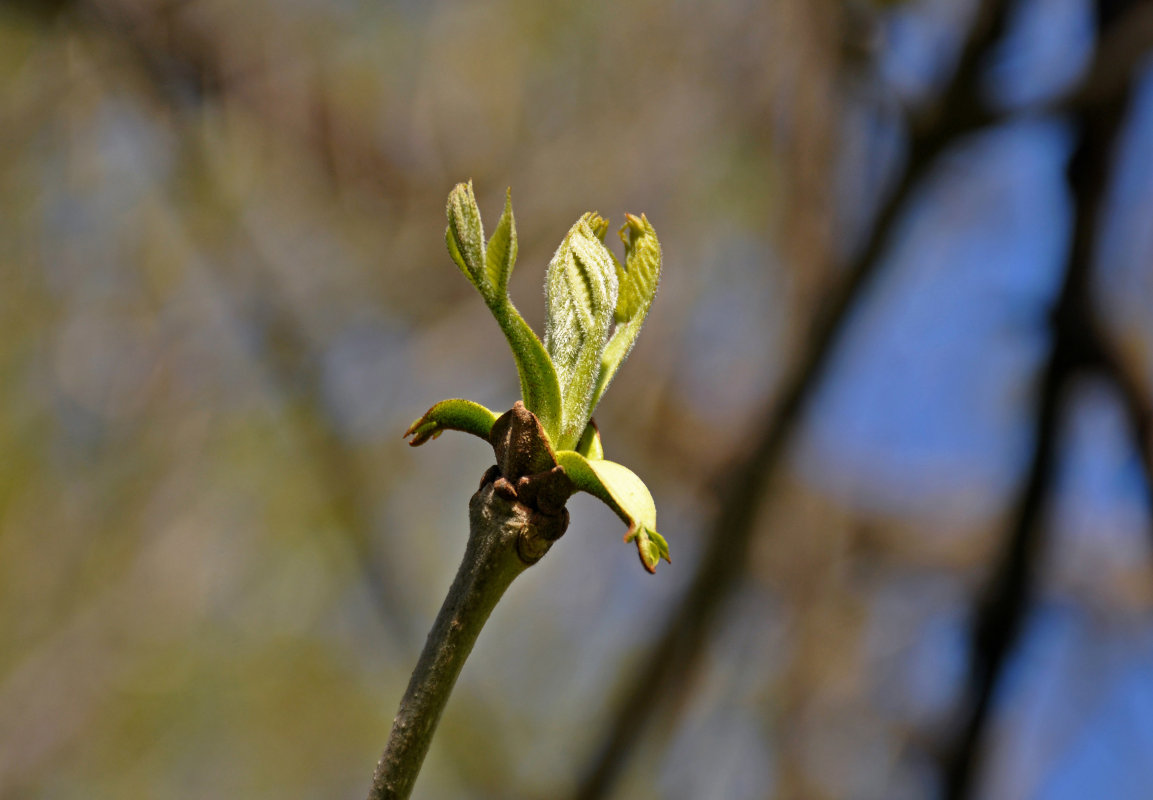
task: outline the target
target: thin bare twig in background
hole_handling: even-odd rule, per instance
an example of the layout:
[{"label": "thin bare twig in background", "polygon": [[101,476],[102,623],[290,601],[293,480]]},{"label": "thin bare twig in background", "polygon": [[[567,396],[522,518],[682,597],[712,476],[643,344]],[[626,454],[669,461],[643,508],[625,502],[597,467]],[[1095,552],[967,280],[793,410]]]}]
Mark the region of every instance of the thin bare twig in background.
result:
[{"label": "thin bare twig in background", "polygon": [[[1098,369],[1114,386],[1121,397],[1135,442],[1137,452],[1140,458],[1152,509],[1153,505],[1153,403],[1139,376],[1129,369],[1119,354],[1104,344]],[[1153,512],[1150,516],[1151,535],[1153,539]]]},{"label": "thin bare twig in background", "polygon": [[[1117,135],[1124,120],[1129,95],[1126,90],[1101,107],[1079,116],[1080,140],[1069,166],[1069,181],[1076,206],[1075,226],[1064,283],[1051,319],[1053,348],[1038,390],[1034,451],[1028,475],[1005,537],[1004,548],[977,611],[966,701],[967,716],[960,729],[958,740],[945,763],[945,796],[951,800],[971,798],[979,785],[982,749],[997,685],[1027,617],[1046,526],[1044,517],[1058,465],[1058,442],[1076,378],[1089,369],[1100,368],[1105,354],[1100,329],[1093,317],[1092,273],[1100,216],[1108,188]],[[1100,24],[1109,25],[1124,3],[1100,3]],[[1134,427],[1138,436],[1145,427],[1145,459],[1148,464],[1148,417]],[[1131,387],[1121,390],[1131,411],[1137,396]]]},{"label": "thin bare twig in background", "polygon": [[[821,379],[844,323],[874,272],[899,216],[914,189],[923,180],[939,154],[963,136],[1007,120],[1008,115],[984,107],[979,96],[979,68],[984,54],[1006,25],[1009,3],[985,2],[950,84],[929,112],[917,115],[910,121],[911,137],[908,159],[895,188],[880,209],[867,240],[823,316],[819,317],[806,351],[764,419],[761,436],[745,459],[730,472],[740,478],[726,487],[722,509],[710,527],[708,549],[688,591],[613,712],[609,736],[584,775],[577,797],[582,800],[605,797],[654,710],[650,698],[663,696],[659,689],[682,681],[693,669],[708,627],[744,569],[742,558],[751,542],[756,497],[783,454],[788,437]],[[1092,113],[1122,94],[1134,67],[1153,44],[1153,2],[1141,2],[1124,9],[1100,34],[1100,46],[1083,80],[1068,93],[1034,111]],[[1113,375],[1122,391],[1131,421],[1139,437],[1147,475],[1153,486],[1151,402],[1140,392],[1138,382],[1125,374],[1119,361],[1102,358],[1098,365]]]}]

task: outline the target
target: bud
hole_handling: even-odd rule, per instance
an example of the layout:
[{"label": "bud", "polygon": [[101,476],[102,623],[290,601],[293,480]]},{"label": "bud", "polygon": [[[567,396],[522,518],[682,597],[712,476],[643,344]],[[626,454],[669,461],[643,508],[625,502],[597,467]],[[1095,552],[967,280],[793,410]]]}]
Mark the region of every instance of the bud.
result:
[{"label": "bud", "polygon": [[486,273],[485,241],[481,216],[475,198],[471,180],[467,183],[458,183],[449,194],[446,210],[448,225],[446,232],[446,242],[450,255],[462,272],[478,290],[490,306],[495,301],[495,288]]}]

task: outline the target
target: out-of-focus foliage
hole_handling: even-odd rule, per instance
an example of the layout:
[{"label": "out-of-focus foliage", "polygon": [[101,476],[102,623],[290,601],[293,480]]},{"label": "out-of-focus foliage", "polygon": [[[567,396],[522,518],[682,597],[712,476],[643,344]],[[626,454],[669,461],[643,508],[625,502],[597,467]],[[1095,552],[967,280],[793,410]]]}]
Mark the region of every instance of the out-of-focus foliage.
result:
[{"label": "out-of-focus foliage", "polygon": [[[542,280],[558,235],[587,208],[644,210],[661,234],[666,269],[643,338],[596,414],[613,456],[646,477],[678,556],[655,581],[619,555],[620,522],[598,503],[574,499],[570,531],[501,603],[461,679],[416,793],[418,797],[565,797],[599,743],[619,687],[693,573],[716,494],[749,438],[906,155],[901,109],[916,108],[949,74],[972,3],[925,0],[882,10],[837,2],[268,2],[65,0],[0,7],[0,796],[9,797],[352,797],[364,794],[402,688],[464,544],[467,499],[492,457],[463,436],[413,454],[400,435],[434,397],[466,396],[504,410],[520,393],[501,335],[443,251],[444,197],[459,176],[472,176],[491,220],[514,185],[522,218],[510,293],[530,324],[543,331]],[[1072,222],[1065,169],[1074,133],[1061,117],[1039,113],[984,127],[946,150],[888,238],[881,276],[864,294],[797,436],[789,466],[767,486],[750,565],[707,641],[707,658],[639,748],[614,796],[632,798],[927,797],[939,780],[935,756],[953,728],[968,659],[967,621],[1018,491],[1031,445],[1031,399],[1050,345],[1046,315],[1060,284]],[[1062,431],[1039,592],[996,704],[984,785],[989,797],[1139,797],[1150,782],[1152,628],[1149,500],[1124,405],[1111,384],[1079,381]],[[1097,314],[1147,395],[1153,390],[1153,147],[1153,80],[1145,68],[1120,142],[1095,272]],[[1021,0],[984,83],[1004,113],[1050,101],[1078,81],[1094,45],[1084,1]]]}]

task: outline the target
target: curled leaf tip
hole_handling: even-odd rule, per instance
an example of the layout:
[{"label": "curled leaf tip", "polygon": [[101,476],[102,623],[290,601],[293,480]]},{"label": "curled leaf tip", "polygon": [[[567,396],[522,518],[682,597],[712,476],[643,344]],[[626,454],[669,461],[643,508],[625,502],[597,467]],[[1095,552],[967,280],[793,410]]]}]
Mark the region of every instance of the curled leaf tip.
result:
[{"label": "curled leaf tip", "polygon": [[477,403],[461,399],[450,399],[438,403],[432,407],[421,417],[414,421],[401,438],[413,437],[410,446],[419,446],[440,436],[444,430],[456,430],[473,434],[487,441],[496,417],[492,411]]},{"label": "curled leaf tip", "polygon": [[588,212],[585,217],[594,235],[603,243],[609,227],[609,221],[595,212]]},{"label": "curled leaf tip", "polygon": [[414,437],[408,444],[413,447],[420,446],[429,440],[430,436],[426,435],[422,435],[418,433],[419,429],[419,420],[403,433],[403,438]]},{"label": "curled leaf tip", "polygon": [[435,423],[427,421],[422,417],[414,422],[404,434],[402,438],[414,437],[407,443],[413,447],[420,446],[432,439],[438,438],[444,432]]},{"label": "curled leaf tip", "polygon": [[671,563],[667,542],[660,534],[644,525],[635,523],[629,529],[624,538],[625,543],[635,540],[640,561],[648,572],[655,574],[657,565],[662,558],[667,562]]},{"label": "curled leaf tip", "polygon": [[625,245],[626,257],[624,266],[616,265],[618,280],[618,301],[614,311],[615,328],[604,350],[591,405],[594,409],[634,344],[650,308],[658,286],[661,268],[661,250],[655,231],[645,215],[626,214],[626,221],[618,233]]},{"label": "curled leaf tip", "polygon": [[629,238],[634,234],[640,234],[645,232],[647,220],[644,214],[637,216],[626,212],[625,216],[626,222],[619,230],[618,234],[624,244],[628,245],[630,243]]},{"label": "curled leaf tip", "polygon": [[651,574],[656,574],[656,567],[660,560],[649,554],[646,555],[646,551],[643,549],[639,549],[640,560],[645,570]]}]

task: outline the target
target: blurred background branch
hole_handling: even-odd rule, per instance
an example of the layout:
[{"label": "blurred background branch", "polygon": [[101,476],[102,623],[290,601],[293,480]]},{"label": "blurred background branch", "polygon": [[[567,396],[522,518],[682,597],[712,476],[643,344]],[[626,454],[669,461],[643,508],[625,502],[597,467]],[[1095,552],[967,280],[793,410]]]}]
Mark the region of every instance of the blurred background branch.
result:
[{"label": "blurred background branch", "polygon": [[750,560],[750,550],[765,484],[784,455],[790,437],[830,363],[835,345],[853,308],[876,271],[893,228],[912,191],[928,171],[938,154],[954,139],[972,130],[981,114],[976,108],[980,58],[1005,24],[1006,4],[997,0],[987,0],[979,8],[952,80],[930,111],[922,111],[913,127],[906,164],[879,210],[864,244],[827,301],[818,307],[806,349],[790,377],[768,405],[754,446],[736,464],[726,464],[722,475],[715,479],[718,497],[718,515],[703,538],[709,545],[702,555],[692,583],[627,691],[576,796],[582,800],[593,800],[607,796],[620,769],[638,743],[650,715],[658,709],[652,698],[679,695],[703,651],[702,643],[730,593],[737,589]]},{"label": "blurred background branch", "polygon": [[[1100,103],[1075,118],[1079,139],[1068,168],[1074,211],[1073,236],[1063,285],[1052,315],[1052,351],[1037,390],[1035,449],[1028,475],[1004,538],[1004,551],[997,561],[976,614],[967,701],[968,715],[961,725],[955,751],[946,764],[946,797],[957,800],[975,796],[981,749],[994,694],[1021,631],[1033,596],[1057,466],[1058,440],[1080,373],[1114,363],[1095,316],[1092,287],[1094,260],[1099,249],[1097,233],[1110,184],[1118,137],[1129,106],[1129,81],[1122,83],[1107,103]],[[1147,415],[1138,411],[1145,403],[1126,380],[1115,382],[1125,400],[1138,450],[1142,453],[1146,488],[1152,496]],[[1129,25],[1122,12],[1139,3],[1097,2],[1097,26],[1107,31],[1116,24]],[[1117,377],[1111,369],[1104,369],[1107,378]]]}]

